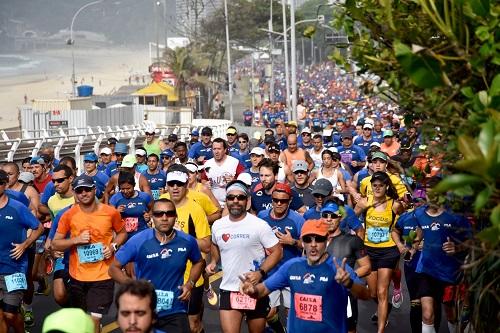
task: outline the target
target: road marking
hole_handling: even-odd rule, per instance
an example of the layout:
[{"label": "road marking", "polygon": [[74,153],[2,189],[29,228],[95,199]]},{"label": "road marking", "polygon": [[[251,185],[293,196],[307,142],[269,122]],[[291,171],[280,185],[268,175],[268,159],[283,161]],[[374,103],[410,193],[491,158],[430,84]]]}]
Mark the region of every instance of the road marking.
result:
[{"label": "road marking", "polygon": [[[118,328],[120,328],[119,327],[116,321],[113,322],[104,326],[103,327],[101,332],[104,333],[109,333]],[[223,277],[223,273],[224,272],[220,271],[209,277],[209,282],[212,283],[218,280]]]},{"label": "road marking", "polygon": [[106,325],[103,327],[101,332],[104,333],[109,333],[118,328],[119,328],[119,326],[116,321]]}]

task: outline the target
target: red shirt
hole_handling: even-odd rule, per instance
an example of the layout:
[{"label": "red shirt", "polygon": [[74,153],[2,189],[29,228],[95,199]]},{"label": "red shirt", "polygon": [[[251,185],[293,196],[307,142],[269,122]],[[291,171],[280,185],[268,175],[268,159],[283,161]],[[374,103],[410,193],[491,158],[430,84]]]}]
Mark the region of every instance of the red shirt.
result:
[{"label": "red shirt", "polygon": [[51,183],[52,178],[51,174],[48,174],[46,178],[43,181],[39,182],[36,178],[34,181],[34,185],[36,189],[37,189],[40,194],[42,194],[46,186],[50,181]]}]

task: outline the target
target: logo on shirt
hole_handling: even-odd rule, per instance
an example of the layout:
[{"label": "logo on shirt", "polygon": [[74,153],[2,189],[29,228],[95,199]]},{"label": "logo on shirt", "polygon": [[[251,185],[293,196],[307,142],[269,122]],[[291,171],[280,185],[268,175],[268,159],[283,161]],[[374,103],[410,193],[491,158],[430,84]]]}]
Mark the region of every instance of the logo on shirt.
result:
[{"label": "logo on shirt", "polygon": [[315,279],[315,275],[314,274],[306,273],[303,277],[303,283],[306,284],[310,284],[314,283]]},{"label": "logo on shirt", "polygon": [[177,251],[180,252],[186,252],[187,251],[185,247],[183,248],[178,248]]},{"label": "logo on shirt", "polygon": [[164,249],[160,252],[161,258],[162,259],[169,258],[171,256],[172,250],[173,249]]},{"label": "logo on shirt", "polygon": [[249,239],[250,237],[250,235],[248,234],[233,234],[225,233],[224,235],[223,233],[221,237],[224,242],[226,242],[230,239],[234,240],[235,239]]},{"label": "logo on shirt", "polygon": [[146,256],[147,259],[152,259],[158,257],[159,255],[158,253],[155,253],[147,255]]},{"label": "logo on shirt", "polygon": [[134,208],[135,206],[136,208],[136,204],[135,202],[131,202],[127,204],[127,208],[130,209]]},{"label": "logo on shirt", "polygon": [[224,241],[225,242],[227,242],[230,238],[230,234],[224,234],[223,233],[222,238]]},{"label": "logo on shirt", "polygon": [[430,227],[431,227],[431,230],[434,231],[438,231],[440,228],[440,226],[439,222],[433,222]]},{"label": "logo on shirt", "polygon": [[258,191],[254,194],[257,196],[262,196],[263,195],[263,191]]},{"label": "logo on shirt", "polygon": [[290,276],[289,279],[293,281],[299,281],[301,280],[301,276]]},{"label": "logo on shirt", "polygon": [[321,276],[319,280],[321,282],[328,282],[328,277],[325,277]]},{"label": "logo on shirt", "polygon": [[6,214],[5,219],[9,220],[13,220],[13,217],[8,215],[7,216]]}]

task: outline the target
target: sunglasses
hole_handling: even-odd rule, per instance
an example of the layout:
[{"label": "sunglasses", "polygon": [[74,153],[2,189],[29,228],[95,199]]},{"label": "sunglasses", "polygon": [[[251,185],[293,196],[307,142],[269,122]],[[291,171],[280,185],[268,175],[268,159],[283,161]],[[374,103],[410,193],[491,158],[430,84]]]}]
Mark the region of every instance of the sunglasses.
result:
[{"label": "sunglasses", "polygon": [[235,136],[236,134],[231,133],[227,133],[226,136]]},{"label": "sunglasses", "polygon": [[278,203],[281,204],[288,204],[290,200],[291,199],[286,199],[272,198],[272,202],[278,204]]},{"label": "sunglasses", "polygon": [[91,193],[94,188],[92,187],[80,187],[76,189],[74,189],[75,194],[76,193],[77,194],[82,194],[84,192],[89,193],[90,191]]},{"label": "sunglasses", "polygon": [[239,141],[240,144],[244,144],[248,142],[246,141]]},{"label": "sunglasses", "polygon": [[158,218],[160,218],[164,216],[164,215],[168,218],[172,218],[177,216],[176,210],[170,210],[166,211],[153,211],[152,213],[153,217]]},{"label": "sunglasses", "polygon": [[316,193],[312,195],[316,198],[325,198],[326,196],[327,195],[318,194],[320,193]]},{"label": "sunglasses", "polygon": [[313,235],[315,236],[308,235],[306,235],[302,237],[302,242],[308,244],[312,242],[313,240],[314,239],[316,243],[321,243],[326,242],[327,238],[327,236]]},{"label": "sunglasses", "polygon": [[123,157],[127,155],[128,154],[120,153],[114,153],[115,156],[119,156]]},{"label": "sunglasses", "polygon": [[227,195],[226,197],[226,201],[234,201],[236,198],[238,201],[242,201],[247,200],[247,196],[242,194],[238,195]]},{"label": "sunglasses", "polygon": [[307,133],[303,133],[300,135],[305,136],[311,136],[311,134]]},{"label": "sunglasses", "polygon": [[300,170],[293,173],[296,175],[303,174],[303,175],[307,174],[307,171]]},{"label": "sunglasses", "polygon": [[167,184],[169,187],[176,187],[174,186],[181,187],[182,187],[186,184],[180,181],[174,180],[172,181],[168,181]]},{"label": "sunglasses", "polygon": [[150,132],[145,132],[145,135],[148,136],[152,136],[155,134]]},{"label": "sunglasses", "polygon": [[336,219],[341,217],[342,216],[332,212],[323,212],[321,216],[323,217],[321,218],[327,218]]},{"label": "sunglasses", "polygon": [[64,178],[52,179],[52,183],[56,184],[57,183],[59,184],[64,182],[67,178],[68,180],[68,177],[62,177]]}]

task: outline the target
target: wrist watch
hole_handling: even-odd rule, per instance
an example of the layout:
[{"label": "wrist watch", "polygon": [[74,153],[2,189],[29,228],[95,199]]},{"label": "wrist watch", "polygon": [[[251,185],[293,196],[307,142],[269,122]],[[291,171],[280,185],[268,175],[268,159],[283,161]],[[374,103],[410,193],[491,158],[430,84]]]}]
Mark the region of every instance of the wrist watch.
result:
[{"label": "wrist watch", "polygon": [[116,253],[118,251],[119,247],[117,244],[118,243],[111,243],[111,246],[114,252]]}]

